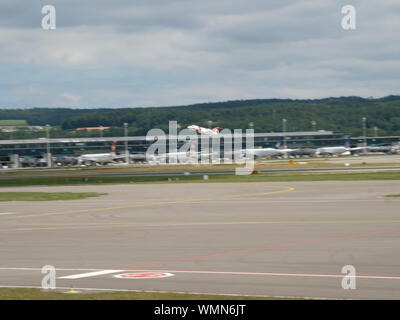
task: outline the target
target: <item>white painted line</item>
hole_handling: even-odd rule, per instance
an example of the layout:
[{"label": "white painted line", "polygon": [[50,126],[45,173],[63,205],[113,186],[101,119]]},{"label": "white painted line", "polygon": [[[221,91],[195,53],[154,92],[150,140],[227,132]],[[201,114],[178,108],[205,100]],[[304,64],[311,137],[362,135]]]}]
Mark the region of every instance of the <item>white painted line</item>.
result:
[{"label": "white painted line", "polygon": [[7,215],[16,214],[12,212],[6,212],[4,213],[0,213],[0,217],[2,215]]},{"label": "white painted line", "polygon": [[[107,270],[103,269],[63,268],[56,268],[56,271],[93,271],[91,272],[59,277],[59,279],[76,279],[108,274],[124,272],[128,272],[132,273],[139,272],[153,272],[176,273],[201,274],[209,274],[232,275],[250,275],[273,276],[316,277],[339,278],[343,278],[345,274],[319,274],[297,273],[285,273],[263,272],[243,272],[231,271],[191,270],[170,270],[148,269],[121,269]],[[383,275],[356,275],[355,278],[372,279],[379,279],[400,280],[400,276],[389,275],[391,276]],[[40,271],[42,268],[4,267],[0,267],[0,271],[4,270],[27,271]]]},{"label": "white painted line", "polygon": [[[268,272],[270,273],[260,272],[242,272],[220,271],[193,271],[187,270],[189,271],[183,270],[151,270],[131,269],[131,271],[150,272],[154,272],[177,273],[202,274],[210,274],[233,275],[250,275],[273,276],[282,276],[305,277],[313,277],[342,278],[346,275],[342,274],[316,274],[294,273],[276,273]],[[355,278],[372,279],[381,279],[400,280],[400,276],[384,276],[376,275],[378,276],[372,275],[355,275]]]},{"label": "white painted line", "polygon": [[[0,267],[0,271],[6,270],[25,271],[41,271],[42,269],[43,268],[24,267]],[[55,268],[57,272],[58,271],[101,271],[105,269],[98,269],[94,268],[90,269],[78,268]]]},{"label": "white painted line", "polygon": [[92,277],[102,275],[116,273],[123,271],[124,270],[103,270],[101,271],[92,272],[86,273],[78,274],[67,276],[60,277],[57,279],[76,279]]}]

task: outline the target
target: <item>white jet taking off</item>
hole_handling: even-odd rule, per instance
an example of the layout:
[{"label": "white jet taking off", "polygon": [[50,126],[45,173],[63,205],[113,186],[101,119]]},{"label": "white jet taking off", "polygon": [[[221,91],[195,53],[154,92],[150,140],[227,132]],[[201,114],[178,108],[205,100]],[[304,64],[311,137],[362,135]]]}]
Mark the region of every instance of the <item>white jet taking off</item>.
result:
[{"label": "white jet taking off", "polygon": [[221,129],[220,127],[215,127],[214,129],[210,129],[202,127],[195,125],[190,125],[192,126],[188,126],[187,128],[196,132],[203,135],[218,135]]}]

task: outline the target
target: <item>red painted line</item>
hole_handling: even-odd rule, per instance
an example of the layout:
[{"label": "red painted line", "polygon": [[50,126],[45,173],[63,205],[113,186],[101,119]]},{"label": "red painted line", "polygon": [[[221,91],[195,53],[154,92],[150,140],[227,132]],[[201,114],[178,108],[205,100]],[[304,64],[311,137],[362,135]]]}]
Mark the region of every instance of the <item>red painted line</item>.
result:
[{"label": "red painted line", "polygon": [[169,273],[162,273],[156,272],[152,271],[154,272],[138,273],[128,273],[116,275],[114,277],[118,278],[131,279],[147,279],[164,278],[174,276],[173,274]]},{"label": "red painted line", "polygon": [[261,251],[270,249],[281,248],[300,245],[318,243],[339,240],[358,238],[381,234],[399,232],[400,228],[395,229],[364,233],[360,234],[343,236],[326,238],[322,239],[303,241],[281,244],[268,246],[257,248],[246,249],[209,254],[199,256],[182,258],[170,260],[156,262],[127,267],[115,268],[115,270],[119,270],[123,269],[125,270],[130,269],[134,269],[164,264],[186,261],[197,260],[212,257],[234,254],[245,253],[250,252]]}]

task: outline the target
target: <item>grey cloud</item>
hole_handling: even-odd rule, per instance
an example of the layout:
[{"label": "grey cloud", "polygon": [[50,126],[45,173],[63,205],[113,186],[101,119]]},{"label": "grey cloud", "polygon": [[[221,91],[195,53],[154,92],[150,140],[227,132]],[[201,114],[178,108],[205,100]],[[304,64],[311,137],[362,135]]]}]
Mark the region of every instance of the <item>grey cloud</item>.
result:
[{"label": "grey cloud", "polygon": [[114,103],[120,106],[181,104],[213,100],[274,97],[315,97],[352,94],[371,95],[398,94],[400,65],[398,33],[400,26],[400,3],[396,0],[350,0],[357,9],[357,31],[345,31],[340,27],[341,7],[350,1],[314,0],[291,1],[239,0],[200,1],[186,0],[151,0],[131,1],[87,0],[82,3],[76,0],[52,0],[57,10],[57,31],[47,32],[40,29],[41,7],[48,2],[4,0],[0,3],[0,65],[35,67],[43,72],[12,74],[11,69],[4,72],[0,87],[3,94],[0,104],[8,103],[17,104],[26,101],[37,104],[76,103],[80,106],[109,106]]}]

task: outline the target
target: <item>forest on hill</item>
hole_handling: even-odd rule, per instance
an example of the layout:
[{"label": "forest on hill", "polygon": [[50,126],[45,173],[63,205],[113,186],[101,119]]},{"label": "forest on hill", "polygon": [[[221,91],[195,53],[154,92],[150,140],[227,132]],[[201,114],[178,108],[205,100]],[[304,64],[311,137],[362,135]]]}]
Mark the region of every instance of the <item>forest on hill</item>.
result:
[{"label": "forest on hill", "polygon": [[208,127],[208,121],[212,121],[212,126],[234,129],[244,129],[249,128],[249,122],[253,123],[256,132],[278,132],[282,130],[282,118],[287,119],[287,131],[310,131],[314,128],[311,123],[315,121],[317,130],[330,130],[356,136],[362,134],[362,116],[367,118],[367,125],[368,135],[372,135],[374,126],[378,127],[379,135],[400,135],[400,96],[389,96],[384,98],[374,99],[366,99],[358,97],[345,97],[307,100],[273,99],[242,100],[171,107],[156,107],[112,109],[76,109],[56,108],[46,109],[42,108],[12,110],[8,109],[0,110],[0,120],[25,120],[31,125],[46,125],[58,126],[60,131],[68,131],[81,127],[104,126],[118,127],[103,135],[116,135],[122,133],[123,122],[129,123],[129,135],[145,135],[149,129],[160,128],[167,131],[169,121],[174,120],[178,121],[182,128],[192,124],[196,124]]}]

